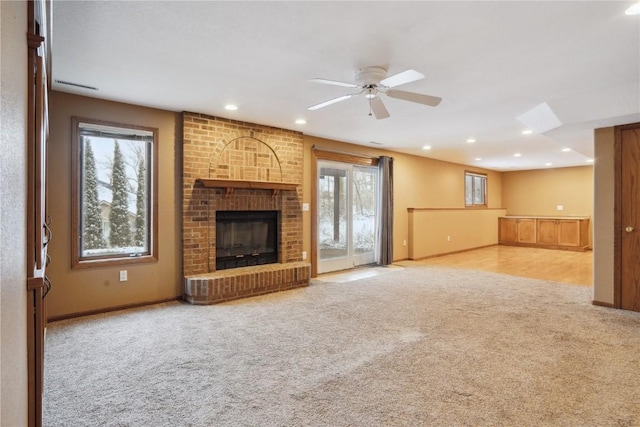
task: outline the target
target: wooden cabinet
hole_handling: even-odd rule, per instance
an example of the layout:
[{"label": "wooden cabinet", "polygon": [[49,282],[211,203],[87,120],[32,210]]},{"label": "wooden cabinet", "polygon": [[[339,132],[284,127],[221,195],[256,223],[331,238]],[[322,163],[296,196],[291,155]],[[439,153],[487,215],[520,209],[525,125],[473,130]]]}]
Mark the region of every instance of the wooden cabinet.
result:
[{"label": "wooden cabinet", "polygon": [[554,249],[577,250],[589,250],[589,218],[585,217],[500,217],[499,222],[499,244],[537,247]]},{"label": "wooden cabinet", "polygon": [[589,243],[588,240],[588,220],[558,220],[557,227],[557,244],[561,246],[568,246],[587,247]]},{"label": "wooden cabinet", "polygon": [[526,218],[518,219],[518,243],[536,243],[536,223],[535,219]]},{"label": "wooden cabinet", "polygon": [[527,218],[509,218],[501,217],[499,224],[499,242],[507,244],[512,243],[536,243],[536,224],[535,219]]},{"label": "wooden cabinet", "polygon": [[538,221],[538,243],[547,245],[551,245],[571,247],[583,247],[588,246],[588,220],[572,219],[542,219]]},{"label": "wooden cabinet", "polygon": [[514,218],[503,218],[499,218],[499,243],[513,243],[517,242],[518,231],[517,230],[517,224],[518,220]]},{"label": "wooden cabinet", "polygon": [[553,245],[557,244],[557,219],[548,219],[537,219],[538,241],[539,244],[548,245]]}]

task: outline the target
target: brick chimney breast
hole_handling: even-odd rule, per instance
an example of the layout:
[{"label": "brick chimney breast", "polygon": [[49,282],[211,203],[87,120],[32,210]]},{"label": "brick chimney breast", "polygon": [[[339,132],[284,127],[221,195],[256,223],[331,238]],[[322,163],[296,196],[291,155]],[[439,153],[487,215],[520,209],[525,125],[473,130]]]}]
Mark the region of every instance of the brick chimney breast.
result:
[{"label": "brick chimney breast", "polygon": [[[183,112],[183,171],[182,176],[183,204],[183,273],[185,277],[215,272],[215,211],[220,210],[280,210],[279,241],[279,263],[300,263],[303,246],[303,238],[301,205],[303,168],[303,135],[299,132],[226,119],[197,113]],[[297,191],[283,191],[276,194],[268,190],[252,189],[236,189],[226,197],[225,188],[205,188],[195,183],[198,178],[210,178],[230,180],[278,182],[297,184]]]}]

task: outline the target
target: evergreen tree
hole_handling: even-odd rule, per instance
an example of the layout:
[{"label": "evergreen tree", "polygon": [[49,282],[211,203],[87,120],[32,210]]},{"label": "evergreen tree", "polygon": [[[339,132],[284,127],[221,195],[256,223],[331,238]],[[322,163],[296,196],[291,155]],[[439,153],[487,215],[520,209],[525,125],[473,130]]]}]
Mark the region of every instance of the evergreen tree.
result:
[{"label": "evergreen tree", "polygon": [[83,249],[101,249],[106,247],[103,235],[101,213],[98,196],[96,165],[95,159],[90,141],[87,141],[84,162],[84,177],[83,200],[84,213],[83,224]]},{"label": "evergreen tree", "polygon": [[146,211],[145,207],[146,203],[146,191],[145,168],[144,159],[141,155],[138,160],[137,186],[136,201],[136,214],[135,223],[136,229],[134,239],[134,245],[141,247],[145,246],[145,238],[146,234],[145,223]]},{"label": "evergreen tree", "polygon": [[109,241],[112,247],[128,247],[131,243],[131,237],[128,210],[128,182],[125,167],[125,163],[117,141],[115,141],[112,175],[112,200],[109,218],[110,224],[110,230]]}]

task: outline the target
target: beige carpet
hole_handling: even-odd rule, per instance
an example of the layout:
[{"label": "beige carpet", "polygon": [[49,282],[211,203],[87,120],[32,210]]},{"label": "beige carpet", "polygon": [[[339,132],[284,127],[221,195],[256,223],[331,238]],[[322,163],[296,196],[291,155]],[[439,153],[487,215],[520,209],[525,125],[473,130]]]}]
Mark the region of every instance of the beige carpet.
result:
[{"label": "beige carpet", "polygon": [[44,426],[547,426],[640,426],[640,314],[592,306],[590,288],[482,272],[434,267],[411,267],[347,283],[315,282],[308,288],[212,306],[196,306],[174,303],[54,323],[48,327],[45,362]]}]

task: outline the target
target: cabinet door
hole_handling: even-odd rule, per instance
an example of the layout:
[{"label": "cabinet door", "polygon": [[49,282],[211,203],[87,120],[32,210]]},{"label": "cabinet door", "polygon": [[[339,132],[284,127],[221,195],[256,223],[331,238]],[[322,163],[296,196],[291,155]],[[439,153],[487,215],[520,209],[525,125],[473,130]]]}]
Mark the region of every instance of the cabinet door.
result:
[{"label": "cabinet door", "polygon": [[580,228],[580,220],[557,220],[557,244],[561,246],[580,246],[581,237]]},{"label": "cabinet door", "polygon": [[517,219],[501,218],[499,220],[499,242],[513,243],[517,242]]},{"label": "cabinet door", "polygon": [[518,242],[523,243],[536,243],[536,219],[518,219]]},{"label": "cabinet door", "polygon": [[537,244],[553,245],[557,245],[558,238],[557,235],[557,219],[537,219]]}]

